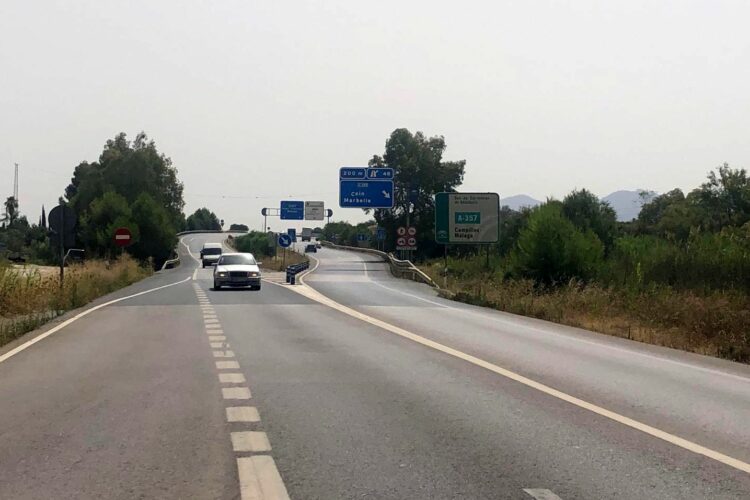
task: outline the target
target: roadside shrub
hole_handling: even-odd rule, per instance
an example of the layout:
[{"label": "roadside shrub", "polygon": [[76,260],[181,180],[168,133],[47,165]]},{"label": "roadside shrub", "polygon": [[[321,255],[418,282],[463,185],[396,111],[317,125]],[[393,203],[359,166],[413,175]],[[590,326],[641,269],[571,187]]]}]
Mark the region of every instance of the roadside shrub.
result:
[{"label": "roadside shrub", "polygon": [[532,279],[538,283],[546,285],[565,283],[572,279],[589,280],[597,274],[603,258],[604,249],[600,240],[591,230],[583,232],[576,228],[570,220],[563,215],[559,202],[549,202],[534,209],[529,218],[527,226],[520,233],[516,248],[511,255],[511,271],[514,275]]},{"label": "roadside shrub", "polygon": [[668,285],[683,289],[691,289],[699,291],[730,289],[750,290],[750,226],[741,228],[726,228],[718,233],[701,233],[694,231],[685,243],[668,240],[653,236],[626,236],[618,239],[611,254],[602,270],[600,277],[602,282],[624,287],[630,290],[640,290],[652,284]]},{"label": "roadside shrub", "polygon": [[38,268],[34,267],[18,268],[4,266],[0,267],[0,346],[68,310],[82,306],[98,297],[128,285],[149,275],[151,271],[126,254],[115,261],[92,260],[66,268],[64,286],[60,288],[58,269],[48,267]]},{"label": "roadside shrub", "polygon": [[247,234],[233,238],[233,245],[237,251],[252,253],[255,257],[264,256],[270,256],[274,254],[274,247],[270,246],[268,236],[266,233],[256,231],[252,231]]}]

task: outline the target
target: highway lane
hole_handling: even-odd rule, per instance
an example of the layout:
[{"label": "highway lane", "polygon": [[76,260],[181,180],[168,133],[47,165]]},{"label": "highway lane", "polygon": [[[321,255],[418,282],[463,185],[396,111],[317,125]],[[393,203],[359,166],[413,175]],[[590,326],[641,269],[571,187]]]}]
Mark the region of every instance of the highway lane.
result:
[{"label": "highway lane", "polygon": [[[750,490],[748,475],[554,398],[351,317],[282,286],[266,282],[261,292],[211,290],[211,269],[198,269],[186,250],[196,254],[204,241],[217,241],[217,234],[186,236],[181,268],[156,276],[114,296],[186,279],[187,282],[103,308],[0,364],[0,498],[237,498],[240,493],[236,458],[267,456],[273,458],[291,498],[533,498],[525,489],[549,490],[562,498],[744,498]],[[609,392],[606,371],[591,380],[583,375],[601,361],[598,343],[614,346],[612,375],[628,383],[629,344],[547,325],[553,331],[531,335],[522,328],[528,320],[494,317],[497,313],[470,308],[472,315],[452,310],[426,288],[389,277],[378,263],[363,265],[361,255],[325,250],[319,252],[320,267],[305,280],[310,286],[351,307],[483,357],[581,396],[595,398]],[[742,405],[744,368],[706,361],[700,367],[735,374],[736,405],[726,404],[729,412]],[[258,452],[237,451],[236,440],[249,432],[265,433],[272,449]],[[255,407],[260,417],[258,422],[227,422],[225,407]],[[226,400],[224,391],[247,387],[252,393],[249,400]],[[682,365],[673,364],[664,387],[680,386]],[[739,444],[748,436],[731,417],[724,417]],[[694,359],[669,353],[645,352],[691,365]],[[533,364],[519,352],[538,349],[540,360]],[[622,403],[622,389],[597,404]],[[672,433],[682,429],[668,419],[659,421]],[[666,393],[664,408],[682,408]],[[704,393],[698,380],[687,379],[697,395]],[[217,362],[236,362],[237,369],[218,369]],[[645,358],[630,365],[633,372],[652,361]],[[243,377],[234,383],[219,378],[219,374]],[[683,387],[674,399],[681,401],[691,390]],[[232,358],[214,358],[215,352],[231,352]],[[644,418],[655,411],[650,402],[643,411]],[[640,387],[646,401],[654,388]],[[642,410],[634,403],[616,411]],[[591,341],[587,352],[574,342]],[[702,444],[724,445],[722,437]]]},{"label": "highway lane", "polygon": [[[259,329],[246,328],[243,336],[232,340],[239,357],[255,368],[250,376],[273,439],[275,455],[292,496],[307,498],[524,498],[523,488],[548,488],[564,498],[742,498],[749,489],[746,474],[524,388],[465,363],[437,354],[325,307],[302,304],[292,306],[260,307],[266,314],[250,315],[263,323]],[[404,307],[413,307],[414,322],[407,325],[423,335],[445,319],[436,310],[433,294],[419,285],[390,278],[381,264],[375,264],[365,273],[361,255],[324,250],[317,254],[321,266],[304,280],[311,286],[349,306],[403,325]],[[232,314],[230,304],[224,322],[236,322],[229,332],[243,331],[243,319]],[[450,325],[457,332],[467,332],[471,325]],[[380,285],[399,290],[390,295]],[[739,428],[738,437],[743,439],[747,432]],[[243,339],[255,345],[245,349]],[[401,291],[420,298],[402,296]],[[575,357],[557,363],[576,361]]]},{"label": "highway lane", "polygon": [[391,277],[385,264],[372,255],[326,249],[319,254],[320,266],[306,281],[309,285],[345,305],[504,367],[594,403],[746,461],[750,463],[750,431],[746,428],[750,414],[750,366],[639,343],[442,299],[428,287]]}]

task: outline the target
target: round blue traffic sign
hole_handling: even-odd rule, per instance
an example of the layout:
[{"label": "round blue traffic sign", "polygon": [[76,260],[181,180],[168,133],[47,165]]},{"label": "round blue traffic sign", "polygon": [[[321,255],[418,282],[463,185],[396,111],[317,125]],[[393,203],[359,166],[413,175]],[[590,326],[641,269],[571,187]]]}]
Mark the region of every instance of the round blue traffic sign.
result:
[{"label": "round blue traffic sign", "polygon": [[292,241],[291,237],[287,234],[280,234],[278,238],[278,243],[282,248],[286,248],[290,246],[292,242]]}]

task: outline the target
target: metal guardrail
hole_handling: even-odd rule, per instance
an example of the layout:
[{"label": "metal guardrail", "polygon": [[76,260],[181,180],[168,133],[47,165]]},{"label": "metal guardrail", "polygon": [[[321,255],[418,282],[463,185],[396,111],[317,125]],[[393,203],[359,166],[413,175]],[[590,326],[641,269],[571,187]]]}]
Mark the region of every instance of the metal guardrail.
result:
[{"label": "metal guardrail", "polygon": [[162,271],[166,269],[171,269],[175,267],[180,264],[180,260],[179,255],[177,258],[171,259],[165,261],[161,269]]},{"label": "metal guardrail", "polygon": [[396,277],[410,279],[417,282],[423,283],[438,289],[440,288],[429,276],[415,266],[411,261],[398,259],[391,254],[377,250],[368,248],[356,247],[337,245],[327,241],[321,241],[322,245],[327,247],[370,254],[380,257],[389,264],[390,271]]},{"label": "metal guardrail", "polygon": [[246,234],[250,231],[234,230],[192,230],[190,231],[184,231],[176,233],[178,237],[179,236],[190,234],[213,233],[237,233]]},{"label": "metal guardrail", "polygon": [[308,260],[301,263],[293,265],[287,266],[286,271],[286,282],[292,285],[296,284],[296,275],[305,270],[309,269],[309,260]]}]

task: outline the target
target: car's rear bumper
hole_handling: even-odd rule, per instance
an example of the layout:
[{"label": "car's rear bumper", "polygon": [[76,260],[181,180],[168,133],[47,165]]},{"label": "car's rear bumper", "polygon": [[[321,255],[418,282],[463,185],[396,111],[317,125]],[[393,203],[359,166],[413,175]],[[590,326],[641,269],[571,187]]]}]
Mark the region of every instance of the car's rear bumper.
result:
[{"label": "car's rear bumper", "polygon": [[215,277],[214,280],[216,285],[230,287],[261,286],[261,277]]}]

